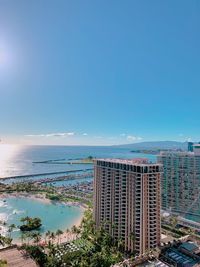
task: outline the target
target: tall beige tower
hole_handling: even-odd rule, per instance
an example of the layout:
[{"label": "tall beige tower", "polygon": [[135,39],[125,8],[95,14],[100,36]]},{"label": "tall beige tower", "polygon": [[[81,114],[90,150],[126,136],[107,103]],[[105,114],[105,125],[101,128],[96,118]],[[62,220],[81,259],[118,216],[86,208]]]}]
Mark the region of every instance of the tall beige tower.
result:
[{"label": "tall beige tower", "polygon": [[135,251],[138,255],[142,254],[147,250],[155,248],[160,242],[160,230],[161,226],[160,219],[160,183],[162,172],[162,164],[151,164],[145,159],[126,160],[116,159],[96,159],[94,162],[94,170],[95,174],[94,185],[94,217],[97,228],[98,227],[103,224],[105,228],[115,239],[122,239],[126,250],[131,251]]}]

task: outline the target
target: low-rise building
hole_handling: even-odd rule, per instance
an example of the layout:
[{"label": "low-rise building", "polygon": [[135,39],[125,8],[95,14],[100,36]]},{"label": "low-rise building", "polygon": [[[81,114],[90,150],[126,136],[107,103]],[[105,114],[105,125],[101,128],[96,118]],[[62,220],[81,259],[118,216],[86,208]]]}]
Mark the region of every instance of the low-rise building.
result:
[{"label": "low-rise building", "polygon": [[189,267],[195,267],[200,266],[200,253],[199,246],[193,242],[189,241],[185,242],[172,245],[163,249],[162,250],[161,254],[159,259],[163,262],[169,266]]}]

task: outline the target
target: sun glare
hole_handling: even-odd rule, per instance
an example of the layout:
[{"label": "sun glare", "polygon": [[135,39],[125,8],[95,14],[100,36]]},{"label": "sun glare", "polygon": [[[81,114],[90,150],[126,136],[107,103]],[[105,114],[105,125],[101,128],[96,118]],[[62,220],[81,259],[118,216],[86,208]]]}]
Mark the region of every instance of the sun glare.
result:
[{"label": "sun glare", "polygon": [[7,43],[3,40],[4,41],[0,40],[0,65],[1,69],[5,69],[9,67],[10,67],[11,63],[12,60],[13,62],[13,53],[10,52],[13,51],[12,47]]},{"label": "sun glare", "polygon": [[0,144],[0,178],[1,177],[3,176],[3,172],[2,174],[1,170],[6,170],[6,166],[8,165],[10,160],[14,157],[19,150],[19,146],[18,145],[14,145]]},{"label": "sun glare", "polygon": [[0,49],[0,66],[3,68],[8,67],[9,63],[10,63],[10,59],[8,53],[2,49],[2,51],[0,47]]},{"label": "sun glare", "polygon": [[5,62],[6,60],[6,56],[4,52],[2,51],[0,51],[0,62],[1,64]]}]

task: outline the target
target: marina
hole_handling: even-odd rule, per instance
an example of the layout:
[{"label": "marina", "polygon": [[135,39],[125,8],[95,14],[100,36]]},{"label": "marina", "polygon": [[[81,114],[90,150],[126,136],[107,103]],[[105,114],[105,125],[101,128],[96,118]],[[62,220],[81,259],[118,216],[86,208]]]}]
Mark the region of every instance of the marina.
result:
[{"label": "marina", "polygon": [[60,174],[69,173],[83,172],[87,171],[92,170],[92,168],[88,168],[86,169],[70,170],[63,171],[57,172],[41,173],[36,174],[22,175],[8,177],[4,177],[0,179],[0,180],[5,181],[3,180],[16,179],[29,178],[41,176],[48,175]]},{"label": "marina", "polygon": [[[37,184],[48,183],[52,183],[60,181],[73,180],[78,179],[82,179],[86,178],[91,177],[93,176],[93,172],[88,172],[90,173],[78,174],[70,175],[58,177],[52,178],[46,178],[38,180],[37,179]],[[35,181],[32,181],[30,182],[35,183]]]}]

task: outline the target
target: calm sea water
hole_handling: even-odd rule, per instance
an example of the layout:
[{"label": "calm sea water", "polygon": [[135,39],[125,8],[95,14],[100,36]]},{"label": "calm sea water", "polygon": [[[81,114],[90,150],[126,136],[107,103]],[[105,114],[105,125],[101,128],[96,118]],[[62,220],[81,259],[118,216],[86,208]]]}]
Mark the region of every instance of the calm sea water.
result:
[{"label": "calm sea water", "polygon": [[[20,218],[28,216],[33,217],[40,217],[42,221],[42,226],[40,231],[42,234],[48,230],[53,231],[60,229],[64,231],[68,228],[70,228],[79,221],[83,213],[83,209],[76,207],[65,206],[65,205],[58,203],[45,203],[39,200],[35,200],[27,198],[21,197],[15,198],[17,197],[8,197],[6,201],[0,200],[0,220],[8,222],[6,227],[2,227],[1,233],[5,233],[9,225],[14,223],[17,226],[21,225]],[[13,234],[13,237],[15,240],[20,238],[20,230],[16,229]]]},{"label": "calm sea water", "polygon": [[136,153],[131,153],[129,149],[123,149],[112,147],[92,147],[70,146],[28,146],[6,145],[0,144],[0,177],[7,177],[19,175],[35,174],[42,173],[63,171],[70,170],[75,170],[87,168],[91,168],[91,165],[81,165],[53,164],[38,164],[33,162],[43,161],[47,160],[70,159],[84,158],[90,156],[102,158],[130,158],[141,157],[148,158],[152,161],[155,161],[155,155],[151,155]]}]

